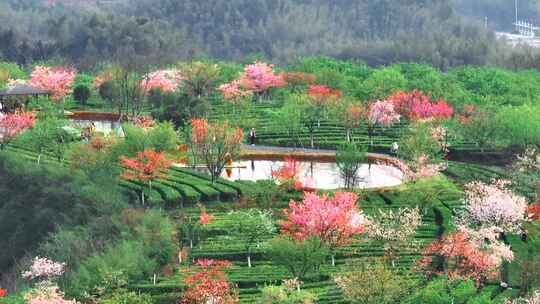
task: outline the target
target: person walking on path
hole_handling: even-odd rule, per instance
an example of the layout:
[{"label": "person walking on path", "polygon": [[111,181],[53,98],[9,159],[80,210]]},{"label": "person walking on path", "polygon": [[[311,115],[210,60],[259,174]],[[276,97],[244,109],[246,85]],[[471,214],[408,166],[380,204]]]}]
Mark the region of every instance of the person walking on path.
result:
[{"label": "person walking on path", "polygon": [[256,137],[256,132],[255,128],[251,128],[250,132],[249,133],[249,141],[250,145],[254,146],[255,145]]}]

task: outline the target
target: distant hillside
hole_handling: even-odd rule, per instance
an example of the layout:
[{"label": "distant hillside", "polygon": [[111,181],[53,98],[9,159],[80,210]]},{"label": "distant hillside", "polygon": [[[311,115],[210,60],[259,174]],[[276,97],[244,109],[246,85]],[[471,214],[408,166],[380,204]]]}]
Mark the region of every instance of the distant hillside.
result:
[{"label": "distant hillside", "polygon": [[[470,6],[466,0],[333,0],[204,0],[91,0],[87,1],[67,0],[5,0],[0,6],[0,58],[25,64],[38,60],[60,59],[70,61],[82,67],[92,67],[102,59],[129,58],[156,64],[162,64],[187,58],[206,56],[226,59],[241,60],[247,55],[258,54],[277,62],[292,62],[299,56],[324,54],[340,58],[354,58],[363,60],[372,66],[400,61],[412,61],[430,63],[442,69],[463,64],[483,65],[498,61],[500,49],[492,32],[485,29],[473,16],[484,7]],[[492,9],[502,9],[502,0],[497,0]],[[486,5],[492,0],[481,0]]]}]

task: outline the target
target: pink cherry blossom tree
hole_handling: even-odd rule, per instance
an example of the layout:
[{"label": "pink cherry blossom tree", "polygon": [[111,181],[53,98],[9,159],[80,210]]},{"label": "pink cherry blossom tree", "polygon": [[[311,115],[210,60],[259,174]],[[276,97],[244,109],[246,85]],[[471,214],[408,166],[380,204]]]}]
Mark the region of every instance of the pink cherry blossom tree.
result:
[{"label": "pink cherry blossom tree", "polygon": [[8,143],[20,134],[25,130],[32,127],[35,123],[35,114],[31,112],[19,112],[21,113],[16,113],[0,116],[0,150],[3,150]]},{"label": "pink cherry blossom tree", "polygon": [[36,66],[31,74],[29,84],[36,87],[51,93],[51,98],[56,101],[61,101],[65,97],[71,93],[72,85],[75,81],[76,73],[74,69],[66,67],[56,67]]},{"label": "pink cherry blossom tree", "polygon": [[149,73],[144,76],[141,85],[144,91],[148,94],[149,90],[158,89],[164,92],[173,92],[177,90],[182,82],[183,78],[179,70],[173,69],[169,69],[167,70],[160,70]]},{"label": "pink cherry blossom tree", "polygon": [[255,63],[248,65],[244,68],[244,71],[239,80],[241,86],[247,90],[255,92],[261,98],[269,96],[269,89],[277,87],[282,87],[286,85],[283,75],[274,73],[274,65],[261,62],[255,62]]},{"label": "pink cherry blossom tree", "polygon": [[519,234],[522,230],[522,225],[527,219],[528,215],[527,210],[528,206],[525,198],[514,194],[511,190],[508,189],[509,181],[499,180],[495,180],[490,184],[486,184],[478,181],[470,183],[465,186],[465,209],[457,220],[460,225],[476,229],[491,227],[498,227],[502,232]]},{"label": "pink cherry blossom tree", "polygon": [[283,233],[290,235],[298,241],[302,241],[314,236],[320,238],[323,243],[329,247],[331,251],[332,265],[335,266],[335,248],[351,243],[354,236],[359,234],[365,231],[366,218],[363,213],[359,210],[357,204],[358,197],[356,194],[347,192],[337,192],[332,198],[326,194],[319,196],[313,193],[306,193],[302,202],[291,201],[289,205],[290,210],[285,211],[286,220],[280,223]]},{"label": "pink cherry blossom tree", "polygon": [[367,114],[368,131],[368,135],[370,139],[370,145],[373,145],[373,135],[375,126],[379,125],[384,128],[389,127],[396,123],[400,121],[401,115],[396,112],[393,103],[388,101],[376,101],[370,105],[369,110],[366,114]]},{"label": "pink cherry blossom tree", "polygon": [[37,256],[39,257],[34,258],[33,262],[29,269],[29,270],[23,272],[22,275],[23,278],[32,280],[37,279],[49,280],[60,276],[64,273],[65,263],[61,263],[55,262],[47,258]]},{"label": "pink cherry blossom tree", "polygon": [[244,100],[252,95],[253,91],[243,88],[239,80],[236,80],[229,83],[222,84],[218,89],[221,93],[225,101],[231,102],[236,106]]}]

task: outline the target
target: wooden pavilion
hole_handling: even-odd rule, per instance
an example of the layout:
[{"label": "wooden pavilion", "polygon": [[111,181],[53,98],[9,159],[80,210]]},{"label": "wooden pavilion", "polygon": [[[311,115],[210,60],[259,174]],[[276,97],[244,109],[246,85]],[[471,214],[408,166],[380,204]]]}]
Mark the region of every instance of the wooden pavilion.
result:
[{"label": "wooden pavilion", "polygon": [[1,112],[12,112],[18,109],[20,109],[28,105],[32,98],[36,99],[40,96],[49,96],[49,92],[45,90],[40,89],[27,84],[17,84],[13,86],[4,90],[0,91],[0,96]]}]

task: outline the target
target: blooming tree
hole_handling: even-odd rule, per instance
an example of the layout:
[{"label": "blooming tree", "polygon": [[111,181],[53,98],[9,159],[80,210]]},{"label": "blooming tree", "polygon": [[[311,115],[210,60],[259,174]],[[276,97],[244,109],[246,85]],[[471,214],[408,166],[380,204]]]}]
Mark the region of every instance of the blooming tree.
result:
[{"label": "blooming tree", "polygon": [[171,166],[171,161],[166,159],[164,152],[157,152],[153,150],[145,150],[145,151],[137,153],[136,157],[130,158],[124,156],[120,158],[121,164],[124,168],[123,179],[138,181],[141,185],[141,202],[144,206],[145,201],[144,192],[144,185],[146,184],[151,191],[153,180],[165,178],[167,169]]},{"label": "blooming tree", "polygon": [[31,266],[29,270],[23,272],[22,275],[23,278],[31,280],[38,279],[46,280],[50,280],[56,277],[63,275],[65,266],[65,263],[61,263],[55,262],[43,257],[35,257]]},{"label": "blooming tree", "polygon": [[199,218],[199,224],[203,226],[211,224],[215,218],[213,215],[207,213],[205,209],[203,208],[201,208],[201,212]]},{"label": "blooming tree", "polygon": [[308,95],[312,98],[316,100],[315,102],[324,103],[341,98],[342,96],[342,92],[338,90],[330,88],[324,85],[310,85],[308,89]]},{"label": "blooming tree", "polygon": [[191,149],[196,158],[202,160],[205,164],[212,178],[212,182],[215,183],[221,174],[228,161],[237,157],[240,150],[240,146],[243,136],[243,130],[239,128],[231,127],[228,122],[222,122],[210,123],[204,119],[192,119],[191,124],[191,128],[190,141]]},{"label": "blooming tree", "polygon": [[183,304],[231,304],[238,303],[239,300],[237,292],[234,291],[234,287],[228,280],[227,276],[222,270],[232,266],[231,262],[225,261],[214,260],[208,259],[200,259],[194,264],[202,269],[200,271],[192,275],[188,276],[184,279],[184,283],[187,285],[187,289],[184,293],[180,303]]},{"label": "blooming tree", "polygon": [[74,83],[76,75],[76,71],[73,69],[65,67],[57,67],[55,68],[43,66],[36,66],[30,76],[29,84],[36,87],[50,92],[53,100],[57,101],[61,101],[63,98],[71,93],[72,85]]},{"label": "blooming tree", "polygon": [[24,297],[28,304],[78,304],[77,300],[65,300],[63,294],[59,289],[54,280],[64,274],[66,263],[58,263],[43,257],[35,257],[29,270],[23,272],[22,277],[29,280],[38,280],[34,287]]},{"label": "blooming tree", "polygon": [[446,101],[440,100],[433,102],[430,96],[424,94],[420,91],[414,90],[411,92],[407,92],[401,91],[396,93],[388,98],[394,105],[397,112],[410,120],[441,119],[446,119],[452,117],[454,110]]},{"label": "blooming tree", "polygon": [[277,182],[280,186],[289,191],[301,186],[301,182],[299,180],[299,162],[293,157],[285,157],[284,163],[281,167],[276,170],[272,170],[271,175]]},{"label": "blooming tree", "polygon": [[255,62],[255,63],[248,65],[244,69],[244,71],[239,80],[241,86],[248,90],[257,93],[261,97],[268,96],[270,89],[276,87],[282,87],[286,85],[284,80],[283,75],[279,75],[274,72],[274,67],[273,65],[261,62]]},{"label": "blooming tree", "polygon": [[538,152],[536,148],[532,147],[527,147],[523,154],[516,156],[516,160],[512,166],[520,172],[535,172],[540,173],[540,152]]},{"label": "blooming tree", "polygon": [[183,78],[179,70],[173,69],[166,70],[160,70],[149,73],[144,76],[142,81],[141,86],[147,94],[150,90],[157,89],[161,90],[163,92],[172,92],[176,91],[182,82]]},{"label": "blooming tree", "polygon": [[25,130],[32,127],[35,123],[35,114],[30,112],[18,112],[20,113],[15,113],[3,115],[4,116],[0,115],[0,149],[4,149],[7,144]]},{"label": "blooming tree", "polygon": [[346,131],[346,138],[348,142],[351,142],[352,133],[354,129],[360,127],[363,118],[365,114],[363,109],[360,105],[354,104],[349,104],[344,111],[340,111],[340,117],[342,122],[345,127]]},{"label": "blooming tree", "polygon": [[427,155],[420,155],[419,157],[410,161],[409,164],[397,158],[392,158],[382,161],[378,162],[383,165],[388,165],[394,167],[398,169],[403,173],[403,177],[405,181],[410,181],[414,182],[424,178],[429,178],[435,176],[445,169],[445,165],[432,163]]},{"label": "blooming tree", "polygon": [[358,198],[357,194],[346,192],[338,192],[332,198],[327,195],[319,196],[313,193],[306,193],[302,202],[291,201],[289,205],[290,210],[285,210],[286,221],[279,222],[283,232],[290,235],[297,240],[302,241],[314,236],[318,237],[324,243],[329,247],[332,252],[332,265],[335,265],[335,249],[340,246],[350,243],[353,237],[365,231],[366,218],[358,208],[356,202]]},{"label": "blooming tree", "polygon": [[374,128],[377,124],[383,127],[389,127],[398,122],[399,122],[401,116],[395,110],[393,103],[386,101],[376,101],[370,105],[369,110],[366,114],[367,115],[368,131],[368,135],[370,139],[370,145],[373,145],[373,138]]},{"label": "blooming tree", "polygon": [[0,288],[0,298],[6,297],[8,294],[7,290],[2,288]]},{"label": "blooming tree", "polygon": [[540,220],[540,204],[536,203],[538,204],[533,204],[529,205],[527,211],[529,220],[536,221]]},{"label": "blooming tree", "polygon": [[284,73],[283,74],[283,78],[288,87],[297,92],[302,89],[303,89],[307,86],[312,84],[315,83],[316,79],[315,75],[301,72],[286,72]]},{"label": "blooming tree", "polygon": [[378,214],[373,217],[367,217],[366,232],[367,235],[370,239],[384,243],[384,249],[387,255],[391,260],[393,267],[395,264],[395,253],[399,250],[402,245],[408,245],[412,243],[411,239],[412,239],[418,228],[422,223],[422,220],[420,212],[418,208],[406,208],[402,209],[398,209],[395,213],[393,210],[386,211],[379,209]]},{"label": "blooming tree", "polygon": [[488,228],[478,231],[463,229],[431,244],[423,251],[423,257],[419,262],[421,269],[428,275],[438,274],[443,272],[452,278],[456,276],[470,278],[476,281],[478,285],[497,276],[497,270],[501,265],[503,261],[512,261],[513,254],[509,246],[503,244],[497,240],[498,231],[497,228]]},{"label": "blooming tree", "polygon": [[432,137],[439,145],[441,151],[445,156],[449,153],[449,149],[450,145],[448,141],[448,129],[445,127],[441,126],[437,126],[432,128],[431,133],[432,133]]},{"label": "blooming tree", "polygon": [[239,103],[246,98],[252,96],[253,92],[242,87],[240,81],[236,80],[229,83],[223,84],[218,88],[222,94],[224,99],[235,104]]},{"label": "blooming tree", "polygon": [[527,218],[527,202],[525,198],[514,194],[511,190],[507,189],[509,181],[499,180],[495,180],[492,184],[487,184],[477,181],[465,185],[465,199],[466,205],[464,210],[458,220],[461,225],[474,228],[499,227],[502,232],[513,233],[520,233],[522,229],[522,225]]}]

